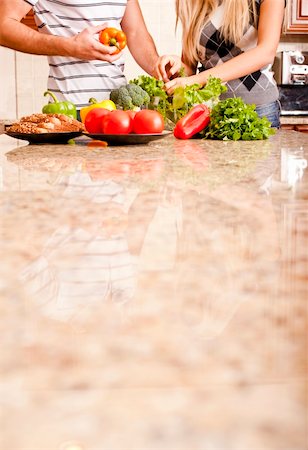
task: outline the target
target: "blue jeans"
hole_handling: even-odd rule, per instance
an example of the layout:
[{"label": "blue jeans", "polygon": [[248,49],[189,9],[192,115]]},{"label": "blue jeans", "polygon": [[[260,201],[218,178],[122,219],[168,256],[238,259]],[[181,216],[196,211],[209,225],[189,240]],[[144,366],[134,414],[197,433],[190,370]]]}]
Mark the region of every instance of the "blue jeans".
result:
[{"label": "blue jeans", "polygon": [[281,108],[280,103],[277,99],[277,101],[267,104],[259,106],[256,107],[256,111],[259,117],[267,117],[268,119],[271,123],[271,127],[276,128],[280,128],[280,114]]}]

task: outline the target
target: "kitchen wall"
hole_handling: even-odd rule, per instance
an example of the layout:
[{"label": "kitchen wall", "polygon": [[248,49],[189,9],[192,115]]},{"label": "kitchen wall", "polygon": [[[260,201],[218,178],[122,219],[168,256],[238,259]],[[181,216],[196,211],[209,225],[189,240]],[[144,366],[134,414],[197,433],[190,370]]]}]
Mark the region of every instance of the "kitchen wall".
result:
[{"label": "kitchen wall", "polygon": [[[46,57],[33,55],[24,54],[0,47],[0,120],[11,120],[31,113],[40,111],[47,99],[42,96],[46,88],[48,74],[48,65]],[[180,28],[175,35],[175,13],[174,0],[139,0],[144,16],[148,28],[155,41],[158,50],[160,54],[167,53],[181,54],[180,33]],[[125,73],[128,79],[130,79],[144,72],[135,62],[127,50],[126,53],[126,64]]]},{"label": "kitchen wall", "polygon": [[[33,55],[24,54],[0,47],[0,119],[8,120],[15,119],[27,114],[40,111],[46,100],[42,95],[46,88],[48,73],[48,65],[46,57]],[[160,54],[167,53],[181,54],[180,33],[180,27],[175,35],[175,15],[174,0],[139,0],[148,28],[155,41]],[[285,36],[279,46],[279,51],[293,49],[308,50],[307,36]],[[127,50],[127,59],[125,72],[128,80],[142,73],[143,72],[134,61]]]}]

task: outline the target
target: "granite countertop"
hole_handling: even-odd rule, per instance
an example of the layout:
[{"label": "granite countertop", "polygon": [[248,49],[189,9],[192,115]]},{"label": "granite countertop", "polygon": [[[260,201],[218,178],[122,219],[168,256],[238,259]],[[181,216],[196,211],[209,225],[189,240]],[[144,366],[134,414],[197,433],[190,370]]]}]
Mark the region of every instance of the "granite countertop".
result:
[{"label": "granite countertop", "polygon": [[74,145],[28,145],[5,135],[0,135],[0,239],[1,377],[0,448],[14,450],[307,450],[307,352],[308,206],[308,135],[291,131],[280,131],[267,141],[254,142],[178,141],[171,135],[147,145],[97,148],[87,139],[77,139]]}]

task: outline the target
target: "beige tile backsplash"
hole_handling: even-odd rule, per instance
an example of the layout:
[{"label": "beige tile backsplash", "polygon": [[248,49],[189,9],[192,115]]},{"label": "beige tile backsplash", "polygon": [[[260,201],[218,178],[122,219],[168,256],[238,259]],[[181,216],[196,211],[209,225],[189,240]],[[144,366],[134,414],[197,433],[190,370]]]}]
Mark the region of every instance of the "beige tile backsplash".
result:
[{"label": "beige tile backsplash", "polygon": [[[46,89],[48,76],[48,65],[46,56],[41,56],[25,54],[0,47],[0,120],[9,120],[19,118],[25,115],[40,111],[47,99],[42,95]],[[181,50],[180,39],[180,32],[175,33],[175,13],[174,0],[140,0],[139,2],[148,28],[153,37],[160,54],[169,53],[180,54]],[[130,79],[144,72],[135,62],[127,50],[125,74]]]},{"label": "beige tile backsplash", "polygon": [[16,107],[17,103],[16,98],[16,80],[15,73],[16,61],[16,57],[15,53],[8,49],[0,47],[0,119],[12,118],[16,117]]}]

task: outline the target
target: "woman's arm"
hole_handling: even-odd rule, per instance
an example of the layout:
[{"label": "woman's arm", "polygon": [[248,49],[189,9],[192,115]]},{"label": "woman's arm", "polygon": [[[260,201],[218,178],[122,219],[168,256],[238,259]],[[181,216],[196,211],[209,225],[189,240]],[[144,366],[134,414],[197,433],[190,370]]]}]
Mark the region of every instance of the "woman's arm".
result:
[{"label": "woman's arm", "polygon": [[108,25],[104,24],[94,27],[87,27],[80,34],[70,37],[63,37],[52,35],[47,35],[40,33],[21,23],[22,18],[30,11],[30,5],[22,0],[0,0],[0,45],[19,51],[32,54],[47,55],[69,56],[85,60],[103,60],[111,62],[119,58],[119,54],[111,55],[117,49],[103,45],[94,37],[103,29]]},{"label": "woman's arm", "polygon": [[134,59],[141,68],[151,75],[153,75],[156,62],[158,58],[158,54],[153,39],[148,31],[139,5],[138,0],[128,0],[128,1],[125,13],[121,23],[122,28],[127,37],[127,45]]},{"label": "woman's arm", "polygon": [[197,83],[201,85],[205,85],[210,75],[219,78],[224,82],[236,79],[252,73],[273,62],[277,49],[280,37],[284,13],[284,0],[265,0],[261,3],[258,30],[258,39],[257,46],[233,58],[222,64],[190,77],[184,78],[177,78],[166,83],[166,90],[170,95],[177,86]]}]

